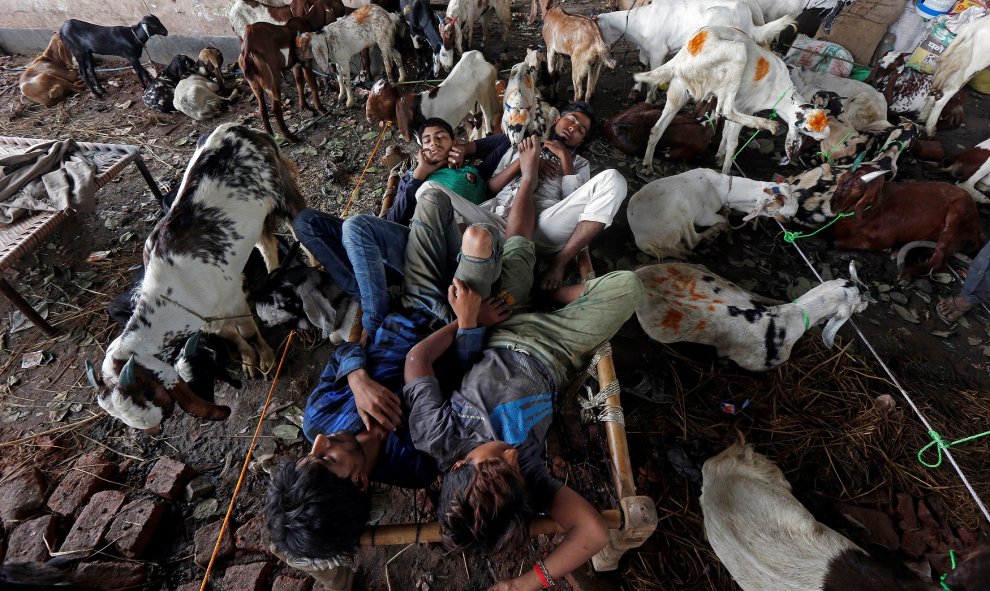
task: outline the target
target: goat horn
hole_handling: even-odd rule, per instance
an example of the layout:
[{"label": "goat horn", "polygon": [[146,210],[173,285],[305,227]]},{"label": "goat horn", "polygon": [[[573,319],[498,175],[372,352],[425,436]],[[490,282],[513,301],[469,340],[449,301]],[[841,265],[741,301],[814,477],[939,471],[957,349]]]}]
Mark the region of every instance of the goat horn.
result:
[{"label": "goat horn", "polygon": [[850,261],[849,271],[851,278],[854,282],[862,285],[863,283],[858,276],[858,272],[857,266],[855,261]]},{"label": "goat horn", "polygon": [[132,354],[120,372],[119,381],[120,386],[126,387],[134,384],[135,380],[134,370],[135,362],[134,357]]},{"label": "goat horn", "polygon": [[228,406],[217,405],[205,400],[191,391],[188,385],[180,379],[167,393],[187,413],[198,418],[214,421],[225,420],[230,414],[231,410]]},{"label": "goat horn", "polygon": [[891,171],[883,170],[871,172],[864,175],[859,179],[864,183],[868,183],[887,174],[887,173]]},{"label": "goat horn", "polygon": [[937,243],[932,241],[913,241],[904,245],[898,252],[896,259],[898,274],[902,274],[904,269],[906,259],[909,252],[914,249],[922,247],[931,249],[935,249],[937,247]]},{"label": "goat horn", "polygon": [[198,347],[201,334],[201,331],[196,331],[186,342],[183,351],[183,356],[187,358],[187,359],[193,357]]},{"label": "goat horn", "polygon": [[97,377],[95,372],[95,368],[91,362],[88,358],[85,362],[86,373],[88,381],[94,389],[99,390],[100,388],[100,381]]}]

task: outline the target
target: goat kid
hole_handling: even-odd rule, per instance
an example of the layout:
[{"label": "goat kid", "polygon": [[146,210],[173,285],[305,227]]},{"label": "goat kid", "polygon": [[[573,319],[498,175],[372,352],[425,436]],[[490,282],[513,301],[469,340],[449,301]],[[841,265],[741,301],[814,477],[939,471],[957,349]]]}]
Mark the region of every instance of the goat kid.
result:
[{"label": "goat kid", "polygon": [[[793,496],[790,485],[777,465],[757,452],[740,437],[739,441],[705,463],[702,469],[703,481],[700,503],[704,518],[705,534],[720,560],[743,591],[847,591],[942,591],[943,585],[921,580],[910,568],[871,555],[849,540],[822,524]],[[983,545],[971,551],[960,553],[961,560],[944,581],[946,588],[959,591],[984,591],[990,576],[990,547]]]},{"label": "goat kid", "polygon": [[787,361],[794,344],[810,327],[826,321],[822,336],[825,346],[832,347],[837,330],[855,313],[863,311],[867,306],[867,288],[857,277],[854,263],[850,263],[850,280],[839,279],[826,282],[810,290],[792,303],[780,303],[751,293],[701,267],[682,264],[659,264],[640,268],[636,272],[646,290],[646,300],[637,311],[637,317],[645,332],[660,343],[691,342],[715,346],[720,357],[730,359],[743,368],[752,371],[766,371]]},{"label": "goat kid", "polygon": [[27,65],[19,80],[19,87],[23,96],[48,108],[60,103],[72,95],[86,90],[85,84],[70,68],[73,58],[58,34],[54,32],[44,52]]},{"label": "goat kid", "polygon": [[[860,130],[875,122],[886,122],[888,109],[887,102],[884,95],[868,84],[849,78],[843,78],[824,72],[817,72],[800,68],[791,68],[789,74],[797,90],[805,97],[811,97],[820,91],[834,92],[841,99],[841,108],[844,118],[853,129]],[[837,133],[833,130],[831,136]]]},{"label": "goat kid", "polygon": [[328,113],[320,101],[318,92],[319,88],[311,68],[305,64],[296,51],[297,38],[308,30],[308,25],[300,19],[292,18],[284,26],[258,22],[247,25],[239,57],[240,68],[258,103],[259,113],[265,130],[269,135],[273,133],[265,100],[266,93],[271,99],[273,112],[280,132],[293,143],[298,143],[299,139],[289,131],[284,121],[281,97],[281,72],[288,69],[292,70],[296,86],[300,112],[308,109],[305,99],[303,77],[309,85],[316,110],[322,114]]},{"label": "goat kid", "polygon": [[952,43],[936,63],[935,71],[932,77],[931,89],[921,114],[921,119],[925,120],[925,133],[933,138],[942,112],[950,102],[976,74],[990,66],[990,54],[987,50],[990,46],[990,20],[984,17],[976,19],[962,26]]},{"label": "goat kid", "polygon": [[542,36],[547,49],[547,63],[549,72],[553,76],[558,67],[558,55],[569,56],[571,60],[572,80],[575,101],[591,101],[603,65],[611,69],[615,68],[616,62],[611,56],[601,31],[592,19],[579,15],[568,14],[558,5],[550,9],[545,16],[542,31]]},{"label": "goat kid", "polygon": [[508,51],[509,33],[511,22],[511,0],[450,0],[445,16],[440,25],[441,34],[447,39],[452,38],[454,47],[448,48],[446,42],[440,54],[440,59],[445,68],[449,70],[453,66],[454,56],[453,49],[459,54],[464,54],[463,37],[467,33],[467,48],[471,49],[473,45],[473,37],[475,24],[480,17],[483,37],[481,47],[485,48],[488,36],[488,10],[492,8],[502,25],[503,54]]},{"label": "goat kid", "polygon": [[[925,109],[932,86],[933,77],[908,67],[906,63],[911,54],[907,53],[889,52],[879,60],[868,80],[878,91],[882,92],[887,102],[890,119],[899,116],[917,119]],[[945,106],[937,120],[938,129],[945,130],[956,129],[962,124],[964,117],[964,93],[956,92]]]},{"label": "goat kid", "polygon": [[641,169],[647,175],[653,175],[653,157],[657,143],[676,114],[690,97],[700,100],[713,94],[717,99],[716,114],[726,118],[722,139],[717,155],[722,162],[723,175],[729,172],[738,142],[738,137],[743,125],[776,133],[779,126],[777,122],[750,115],[761,110],[775,109],[788,128],[785,148],[789,158],[796,158],[801,141],[799,135],[806,135],[818,140],[829,136],[828,117],[824,111],[807,104],[790,79],[784,62],[738,29],[727,27],[704,27],[667,63],[653,71],[634,75],[635,80],[659,85],[669,83],[663,114],[652,129]]},{"label": "goat kid", "polygon": [[396,29],[400,23],[400,17],[376,5],[368,5],[324,27],[320,32],[299,34],[295,40],[300,59],[308,61],[312,59],[321,70],[329,72],[331,63],[337,68],[339,89],[337,101],[342,100],[346,92],[347,99],[346,106],[352,108],[354,101],[350,81],[350,60],[352,56],[373,45],[377,44],[382,54],[386,75],[389,80],[394,80],[394,66],[398,67],[400,83],[406,79],[401,55],[394,47]]},{"label": "goat kid", "polygon": [[316,31],[346,14],[346,8],[340,0],[294,0],[288,1],[282,6],[276,6],[266,3],[253,0],[233,0],[227,14],[228,19],[236,35],[243,40],[245,30],[248,24],[259,22],[265,22],[273,24],[284,24],[294,17],[303,18],[307,25],[307,30]]},{"label": "goat kid", "polygon": [[366,114],[368,121],[374,124],[389,121],[396,123],[400,132],[407,141],[412,141],[412,132],[426,119],[434,117],[442,118],[456,128],[465,117],[479,104],[484,117],[484,135],[492,133],[492,122],[499,109],[499,103],[496,92],[497,69],[486,61],[480,51],[467,51],[448,76],[438,87],[419,93],[409,93],[384,80],[377,81],[369,94],[366,104]]},{"label": "goat kid", "polygon": [[[709,238],[728,228],[728,220],[718,213],[725,207],[745,213],[744,221],[760,216],[787,218],[796,213],[798,202],[788,184],[764,182],[725,175],[709,169],[700,168],[650,182],[630,198],[627,212],[629,224],[638,248],[647,254],[662,258],[669,256],[683,258],[702,240]],[[700,234],[695,231],[696,226],[709,228]]]},{"label": "goat kid", "polygon": [[221,51],[214,47],[210,46],[201,50],[199,54],[196,63],[199,74],[205,77],[213,79],[218,85],[220,93],[226,93],[225,83],[222,70],[223,62],[223,55]]},{"label": "goat kid", "polygon": [[271,137],[228,122],[201,140],[183,176],[174,205],[146,239],[144,255],[146,270],[132,315],[122,333],[109,345],[102,367],[103,384],[97,389],[97,402],[110,414],[136,429],[156,428],[176,401],[189,414],[211,420],[224,420],[230,409],[210,403],[195,395],[173,366],[164,361],[169,352],[199,329],[215,332],[237,344],[246,373],[253,377],[273,367],[275,355],[259,333],[243,293],[241,273],[254,245],[259,247],[270,270],[277,266],[273,231],[278,220],[290,219],[306,205],[292,177],[294,168]]},{"label": "goat kid", "polygon": [[196,71],[196,63],[186,55],[179,54],[173,57],[170,63],[152,82],[145,90],[142,97],[144,104],[148,107],[163,113],[176,111],[173,101],[176,85],[186,76]]},{"label": "goat kid", "polygon": [[967,191],[977,203],[985,204],[990,202],[985,192],[990,192],[990,138],[956,156],[945,169],[954,177],[961,180],[957,185]]},{"label": "goat kid", "polygon": [[94,54],[116,56],[126,59],[135,71],[143,88],[148,86],[152,79],[150,75],[139,62],[146,44],[153,35],[168,36],[168,31],[155,15],[146,15],[134,26],[102,26],[74,19],[65,20],[59,32],[62,41],[76,60],[80,75],[93,94],[100,98],[105,97],[105,91],[96,76]]},{"label": "goat kid", "polygon": [[237,100],[239,93],[236,89],[227,98],[219,94],[220,86],[217,82],[198,73],[194,73],[180,81],[176,86],[173,101],[173,105],[175,109],[198,121],[208,120],[217,116],[228,104]]},{"label": "goat kid", "polygon": [[[444,48],[444,43],[438,25],[438,20],[431,7],[429,0],[400,0],[400,7],[403,18],[407,26],[415,49],[419,50],[423,43],[432,53],[432,76],[439,76],[444,64],[440,54]],[[451,63],[444,69],[448,70],[454,65]]]}]

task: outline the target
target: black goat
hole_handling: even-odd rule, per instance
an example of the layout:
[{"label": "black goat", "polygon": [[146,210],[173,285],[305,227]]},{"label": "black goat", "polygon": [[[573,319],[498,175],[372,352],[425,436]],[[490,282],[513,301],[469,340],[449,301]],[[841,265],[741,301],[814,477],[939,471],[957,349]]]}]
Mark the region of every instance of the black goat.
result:
[{"label": "black goat", "polygon": [[121,26],[101,26],[74,19],[70,19],[64,22],[60,30],[60,37],[77,62],[79,73],[88,87],[96,96],[103,98],[106,94],[96,75],[93,54],[116,56],[125,58],[134,69],[143,87],[147,87],[151,80],[151,76],[140,63],[141,54],[150,37],[156,35],[167,36],[168,32],[156,16],[147,14],[139,23],[131,27]]},{"label": "black goat", "polygon": [[143,94],[143,101],[148,107],[161,112],[176,112],[173,101],[175,88],[180,80],[197,70],[197,63],[184,54],[177,54],[162,73],[157,76],[145,90]]}]

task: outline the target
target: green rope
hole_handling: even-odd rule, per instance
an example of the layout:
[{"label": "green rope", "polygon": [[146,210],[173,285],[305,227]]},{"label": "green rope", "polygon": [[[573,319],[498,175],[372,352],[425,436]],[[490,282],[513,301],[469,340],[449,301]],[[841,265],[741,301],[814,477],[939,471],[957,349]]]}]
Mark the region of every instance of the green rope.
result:
[{"label": "green rope", "polygon": [[710,112],[706,113],[705,117],[706,121],[710,126],[714,134],[717,131],[714,124],[711,118]]},{"label": "green rope", "polygon": [[[932,441],[920,449],[917,455],[918,460],[922,465],[932,469],[937,468],[942,464],[943,458],[942,451],[959,444],[967,442],[984,437],[990,436],[990,431],[986,431],[981,433],[950,442],[946,442],[937,431],[931,430],[928,433]],[[934,445],[937,450],[937,461],[934,463],[928,463],[923,459],[923,455]]]},{"label": "green rope", "polygon": [[[946,591],[952,591],[951,587],[944,582],[950,573],[948,572],[941,574],[940,581],[940,586]],[[949,555],[951,562],[951,568],[950,572],[955,570],[957,566],[957,562],[955,553],[953,549],[949,549]]]},{"label": "green rope", "polygon": [[[806,331],[810,329],[810,318],[808,312],[802,308],[802,313],[805,325],[805,329]],[[797,304],[797,299],[792,301],[793,304]]]},{"label": "green rope", "polygon": [[864,160],[867,154],[866,150],[863,150],[856,158],[852,164],[850,170],[851,172],[857,170]]},{"label": "green rope", "polygon": [[789,244],[793,244],[796,240],[813,236],[824,230],[835,223],[840,219],[855,215],[855,212],[849,212],[847,213],[840,213],[827,223],[810,233],[806,234],[800,231],[795,231],[793,232],[785,230],[783,240]]},{"label": "green rope", "polygon": [[817,152],[817,155],[823,156],[826,161],[831,164],[832,162],[831,158],[831,154],[837,149],[843,145],[850,135],[851,135],[852,131],[847,131],[842,140],[831,149],[827,152],[821,151]]},{"label": "green rope", "polygon": [[[737,151],[733,156],[731,160],[735,161],[739,155],[749,144],[761,130],[757,129],[743,145]],[[787,92],[787,90],[785,90],[772,107],[770,115],[768,119],[775,119],[778,115],[776,108],[780,101],[783,99]]]},{"label": "green rope", "polygon": [[881,155],[886,149],[895,143],[899,145],[900,151],[904,152],[904,143],[898,139],[888,143],[883,146],[877,153],[877,157]]}]

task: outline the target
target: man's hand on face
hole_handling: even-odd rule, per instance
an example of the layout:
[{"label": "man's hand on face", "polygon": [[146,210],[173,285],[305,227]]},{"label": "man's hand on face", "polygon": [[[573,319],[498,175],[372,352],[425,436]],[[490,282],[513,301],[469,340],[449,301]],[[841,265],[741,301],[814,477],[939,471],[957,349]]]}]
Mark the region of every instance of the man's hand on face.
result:
[{"label": "man's hand on face", "polygon": [[464,147],[459,144],[452,146],[448,156],[447,164],[450,169],[457,169],[463,166],[465,155]]},{"label": "man's hand on face", "polygon": [[417,164],[413,173],[413,177],[423,182],[432,173],[446,165],[446,162],[442,160],[434,164],[429,161],[429,152],[425,149],[420,149],[417,155]]},{"label": "man's hand on face", "polygon": [[539,156],[542,148],[540,140],[533,135],[524,139],[519,145],[519,158],[521,175],[523,179],[530,179],[535,181],[539,173]]},{"label": "man's hand on face", "polygon": [[457,278],[453,278],[453,284],[449,287],[448,294],[448,300],[454,312],[458,322],[458,329],[475,329],[478,325],[478,318],[482,303],[482,299],[480,295],[464,282]]},{"label": "man's hand on face", "polygon": [[561,165],[560,168],[565,171],[573,169],[573,155],[568,147],[558,140],[548,140],[544,142],[543,146],[556,156],[560,161]]}]

